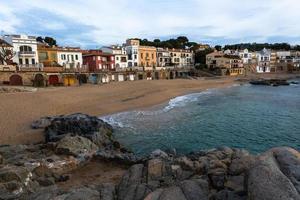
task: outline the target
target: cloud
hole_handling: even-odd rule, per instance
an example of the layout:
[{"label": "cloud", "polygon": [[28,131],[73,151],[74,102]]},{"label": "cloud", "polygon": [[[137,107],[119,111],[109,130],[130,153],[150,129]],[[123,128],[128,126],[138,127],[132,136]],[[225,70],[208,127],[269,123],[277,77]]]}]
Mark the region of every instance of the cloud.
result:
[{"label": "cloud", "polygon": [[157,38],[166,38],[181,35],[185,35],[198,42],[208,42],[212,44],[221,44],[241,42],[283,42],[287,41],[294,44],[299,42],[300,26],[296,26],[300,15],[300,4],[295,0],[253,0],[249,1],[231,0],[151,0],[140,0],[136,1],[128,0],[54,0],[50,1],[32,0],[18,0],[14,1],[0,0],[0,29],[10,33],[28,33],[36,35],[49,35],[57,38],[59,43],[64,44],[77,45],[96,48],[101,45],[120,43],[124,42],[128,37],[136,37],[152,39]]}]

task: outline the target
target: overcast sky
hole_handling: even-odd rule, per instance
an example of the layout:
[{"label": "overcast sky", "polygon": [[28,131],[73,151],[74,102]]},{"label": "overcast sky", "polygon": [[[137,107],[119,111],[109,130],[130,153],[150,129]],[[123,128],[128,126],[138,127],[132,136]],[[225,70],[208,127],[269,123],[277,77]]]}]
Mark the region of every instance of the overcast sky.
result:
[{"label": "overcast sky", "polygon": [[10,33],[49,36],[55,37],[60,45],[74,45],[84,47],[99,47],[103,45],[122,43],[128,38],[135,37],[153,39],[157,38],[166,39],[180,35],[184,35],[193,41],[215,45],[220,44],[247,42],[288,42],[292,44],[300,43],[300,0],[0,0],[0,30],[7,34]]}]

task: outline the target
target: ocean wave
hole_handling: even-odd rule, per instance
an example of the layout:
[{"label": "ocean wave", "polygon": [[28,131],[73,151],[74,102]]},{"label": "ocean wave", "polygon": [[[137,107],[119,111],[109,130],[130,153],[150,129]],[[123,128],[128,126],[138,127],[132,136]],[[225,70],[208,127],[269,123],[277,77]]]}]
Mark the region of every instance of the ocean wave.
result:
[{"label": "ocean wave", "polygon": [[126,127],[122,122],[122,121],[117,119],[116,115],[120,115],[119,114],[115,114],[115,115],[106,116],[102,117],[98,117],[101,119],[105,122],[109,124],[114,127],[117,127],[122,128]]},{"label": "ocean wave", "polygon": [[201,96],[210,94],[214,91],[212,89],[202,92],[198,93],[194,93],[182,96],[179,96],[170,100],[168,104],[163,110],[165,112],[167,112],[173,109],[174,108],[179,107],[183,107],[187,105],[189,103],[197,101],[200,96],[201,98]]}]

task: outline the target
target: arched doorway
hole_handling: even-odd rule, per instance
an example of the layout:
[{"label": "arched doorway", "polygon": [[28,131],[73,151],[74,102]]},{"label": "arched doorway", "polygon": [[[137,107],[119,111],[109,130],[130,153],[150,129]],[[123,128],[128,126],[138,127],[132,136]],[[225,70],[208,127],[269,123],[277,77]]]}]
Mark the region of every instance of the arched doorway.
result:
[{"label": "arched doorway", "polygon": [[96,74],[91,74],[89,77],[89,81],[93,84],[97,84],[98,82],[98,75]]},{"label": "arched doorway", "polygon": [[64,85],[66,86],[70,86],[75,85],[76,81],[76,77],[73,75],[65,75],[64,78]]},{"label": "arched doorway", "polygon": [[170,72],[170,79],[174,79],[174,75],[173,72]]},{"label": "arched doorway", "polygon": [[139,74],[138,76],[138,80],[143,80],[143,74]]},{"label": "arched doorway", "polygon": [[45,85],[45,83],[44,78],[42,74],[36,74],[34,79],[33,86],[36,87],[44,87]]},{"label": "arched doorway", "polygon": [[155,79],[158,80],[159,80],[159,72],[155,72]]},{"label": "arched doorway", "polygon": [[81,83],[86,84],[87,82],[87,76],[85,74],[81,74],[80,73],[79,78],[81,81]]},{"label": "arched doorway", "polygon": [[152,80],[152,74],[149,70],[146,75],[147,75],[147,80]]},{"label": "arched doorway", "polygon": [[15,74],[11,76],[10,77],[9,79],[10,83],[9,81],[10,85],[16,86],[20,86],[23,85],[22,77],[19,75]]},{"label": "arched doorway", "polygon": [[56,75],[50,75],[49,78],[49,85],[54,85],[54,86],[59,84],[59,77]]}]

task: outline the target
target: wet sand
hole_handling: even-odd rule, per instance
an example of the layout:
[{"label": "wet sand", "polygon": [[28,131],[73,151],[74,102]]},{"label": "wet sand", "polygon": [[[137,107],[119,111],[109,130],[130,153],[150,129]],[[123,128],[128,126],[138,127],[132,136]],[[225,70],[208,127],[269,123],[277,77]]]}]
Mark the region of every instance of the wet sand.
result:
[{"label": "wet sand", "polygon": [[25,144],[43,141],[43,135],[41,130],[32,130],[30,126],[33,121],[45,116],[52,116],[80,112],[92,115],[100,116],[129,110],[146,108],[166,102],[171,98],[193,92],[199,92],[211,88],[218,88],[227,87],[236,83],[234,78],[220,78],[222,79],[192,80],[185,80],[181,79],[171,80],[144,81],[124,82],[112,83],[104,85],[86,85],[79,87],[42,88],[35,92],[9,93],[0,93],[0,125],[1,129],[0,136],[0,144]]}]

